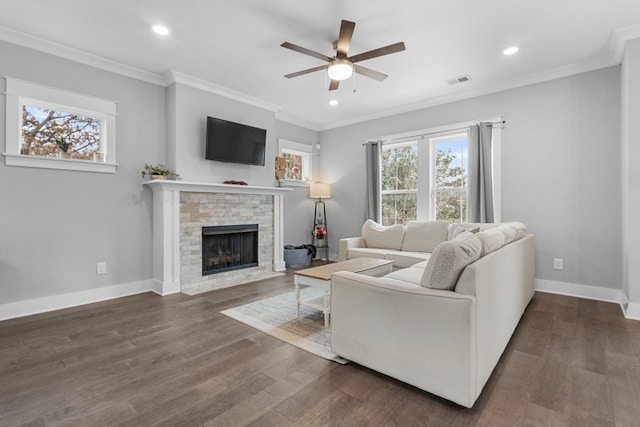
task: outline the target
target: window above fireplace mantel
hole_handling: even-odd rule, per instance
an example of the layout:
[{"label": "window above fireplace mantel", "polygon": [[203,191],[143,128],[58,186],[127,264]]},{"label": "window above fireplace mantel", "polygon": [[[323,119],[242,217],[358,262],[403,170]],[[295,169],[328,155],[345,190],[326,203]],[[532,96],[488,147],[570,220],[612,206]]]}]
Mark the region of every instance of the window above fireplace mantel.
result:
[{"label": "window above fireplace mantel", "polygon": [[152,180],[143,182],[144,185],[150,188],[153,192],[162,191],[202,192],[221,193],[252,194],[282,195],[294,190],[290,188],[276,187],[270,187],[247,185],[238,185],[215,183],[192,182],[179,180]]}]

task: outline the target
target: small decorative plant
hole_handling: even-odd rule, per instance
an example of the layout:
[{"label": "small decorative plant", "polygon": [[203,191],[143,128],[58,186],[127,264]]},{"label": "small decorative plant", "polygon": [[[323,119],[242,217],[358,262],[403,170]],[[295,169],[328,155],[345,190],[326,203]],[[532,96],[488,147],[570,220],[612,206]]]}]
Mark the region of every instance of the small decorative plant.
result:
[{"label": "small decorative plant", "polygon": [[179,174],[175,173],[168,169],[168,167],[162,164],[154,165],[144,164],[144,169],[140,172],[143,178],[147,176],[147,175],[152,176],[161,176],[165,177],[170,176],[175,178],[179,178]]},{"label": "small decorative plant", "polygon": [[64,138],[60,139],[56,139],[55,141],[59,148],[60,148],[62,152],[67,153],[72,144],[71,142],[67,142]]}]

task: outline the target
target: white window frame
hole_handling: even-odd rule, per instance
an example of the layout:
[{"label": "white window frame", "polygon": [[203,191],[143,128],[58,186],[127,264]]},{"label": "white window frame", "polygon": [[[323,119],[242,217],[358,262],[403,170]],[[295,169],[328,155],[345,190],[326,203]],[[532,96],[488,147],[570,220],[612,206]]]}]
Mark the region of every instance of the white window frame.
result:
[{"label": "white window frame", "polygon": [[[21,80],[6,77],[6,119],[5,162],[6,166],[15,166],[106,173],[116,173],[117,168],[116,157],[116,102]],[[99,119],[101,124],[101,151],[105,156],[104,162],[86,160],[24,155],[20,154],[20,149],[22,145],[22,114],[24,105],[30,105],[87,116],[92,118]]]},{"label": "white window frame", "polygon": [[[421,221],[434,220],[435,214],[435,208],[432,196],[432,183],[435,171],[432,165],[435,161],[435,152],[430,141],[441,139],[447,136],[464,133],[465,129],[480,122],[486,122],[497,123],[503,120],[502,116],[497,116],[486,119],[455,123],[447,125],[373,138],[370,140],[381,140],[384,144],[395,145],[407,141],[413,141],[418,140],[418,193],[417,220]],[[501,126],[494,126],[492,134],[492,161],[494,212],[494,222],[502,222],[501,212],[502,200],[501,194],[502,190],[501,179]]]},{"label": "white window frame", "polygon": [[284,180],[288,185],[299,186],[308,186],[313,180],[313,147],[310,145],[283,139],[279,139],[279,154],[281,157],[284,153],[302,156],[302,163],[303,171],[308,171],[308,175],[304,175],[309,179],[307,181],[286,179]]}]

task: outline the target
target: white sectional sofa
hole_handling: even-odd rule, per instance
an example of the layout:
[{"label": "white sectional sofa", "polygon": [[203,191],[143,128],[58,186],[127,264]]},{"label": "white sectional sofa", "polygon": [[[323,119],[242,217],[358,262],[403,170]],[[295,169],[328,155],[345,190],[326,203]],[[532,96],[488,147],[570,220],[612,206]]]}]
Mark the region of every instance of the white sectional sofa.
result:
[{"label": "white sectional sofa", "polygon": [[[525,234],[524,225],[513,223],[508,225],[483,225],[480,233],[460,232],[464,227],[476,231],[478,224],[463,224],[460,229],[448,228],[446,238],[431,253],[423,252],[426,260],[394,271],[382,278],[346,272],[333,274],[331,288],[331,343],[333,352],[345,358],[467,407],[473,406],[506,346],[534,292],[534,237]],[[358,239],[349,239],[349,243],[340,243],[347,251],[345,257],[352,256],[349,245]],[[363,256],[357,250],[354,256]]]}]

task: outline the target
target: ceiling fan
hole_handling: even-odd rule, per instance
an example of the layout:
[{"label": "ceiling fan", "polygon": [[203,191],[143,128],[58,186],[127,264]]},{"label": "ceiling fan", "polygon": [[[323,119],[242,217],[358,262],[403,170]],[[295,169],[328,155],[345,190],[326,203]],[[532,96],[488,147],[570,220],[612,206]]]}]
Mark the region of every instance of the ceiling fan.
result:
[{"label": "ceiling fan", "polygon": [[405,49],[404,41],[372,50],[349,57],[348,53],[355,26],[354,22],[343,20],[341,22],[339,37],[337,41],[334,45],[336,52],[336,56],[332,57],[286,42],[282,43],[281,46],[328,62],[328,64],[285,75],[286,78],[291,78],[326,69],[331,82],[329,86],[329,90],[334,90],[338,89],[340,81],[349,78],[354,72],[379,81],[383,81],[388,76],[382,73],[356,64],[358,62],[406,50]]}]

